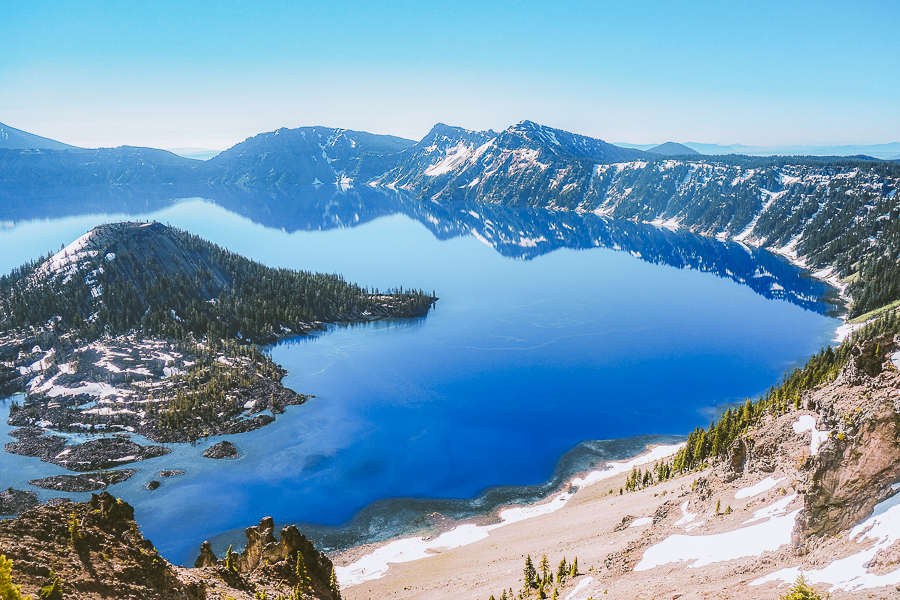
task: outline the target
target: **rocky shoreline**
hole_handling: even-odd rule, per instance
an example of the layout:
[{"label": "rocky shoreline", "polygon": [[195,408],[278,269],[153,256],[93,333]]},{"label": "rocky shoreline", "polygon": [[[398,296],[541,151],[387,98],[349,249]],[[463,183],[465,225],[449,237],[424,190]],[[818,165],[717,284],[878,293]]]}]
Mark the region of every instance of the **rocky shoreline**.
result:
[{"label": "rocky shoreline", "polygon": [[31,508],[35,507],[40,503],[35,492],[30,491],[16,490],[10,487],[0,492],[0,516],[18,515]]},{"label": "rocky shoreline", "polygon": [[59,475],[28,481],[30,485],[55,491],[74,492],[91,492],[103,490],[107,487],[128,480],[140,470],[136,469],[119,469],[119,470],[73,475]]},{"label": "rocky shoreline", "polygon": [[[138,444],[130,438],[135,434],[159,443],[185,443],[208,437],[241,433],[267,426],[289,406],[304,404],[311,396],[296,393],[280,384],[286,371],[256,350],[233,344],[212,348],[199,344],[126,336],[73,345],[61,350],[59,344],[43,349],[50,340],[40,338],[14,339],[8,334],[0,340],[4,390],[27,391],[26,397],[12,399],[8,424],[18,428],[8,433],[14,440],[3,444],[5,452],[36,458],[77,473],[92,473],[86,476],[62,475],[34,480],[28,483],[46,489],[71,492],[97,491],[129,479],[137,470],[106,471],[171,453],[171,447]],[[71,434],[93,438],[72,443]]]}]

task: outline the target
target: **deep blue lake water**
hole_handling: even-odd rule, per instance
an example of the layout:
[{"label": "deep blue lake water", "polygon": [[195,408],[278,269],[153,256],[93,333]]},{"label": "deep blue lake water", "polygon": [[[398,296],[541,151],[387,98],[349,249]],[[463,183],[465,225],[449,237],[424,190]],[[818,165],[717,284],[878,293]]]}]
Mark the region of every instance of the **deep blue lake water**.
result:
[{"label": "deep blue lake water", "polygon": [[[131,218],[154,219],[183,228],[270,266],[342,273],[347,280],[384,289],[397,286],[434,290],[440,298],[435,310],[422,319],[330,327],[326,333],[285,341],[270,349],[274,359],[290,370],[285,385],[316,398],[279,416],[271,427],[230,437],[243,455],[238,461],[202,459],[202,450],[220,439],[176,447],[169,455],[134,465],[143,471],[109,491],[133,504],[144,532],[172,562],[192,562],[198,543],[221,532],[254,524],[268,514],[278,522],[307,522],[337,527],[374,501],[398,497],[471,498],[492,485],[538,485],[550,478],[561,457],[582,442],[651,434],[683,434],[704,425],[732,403],[757,395],[830,341],[839,322],[826,314],[833,307],[818,300],[830,290],[776,257],[737,246],[632,224],[612,224],[594,216],[463,205],[435,205],[424,212],[370,206],[340,207],[341,197],[325,207],[318,225],[277,207],[258,219],[248,212],[193,199],[143,212],[130,210]],[[3,272],[74,239],[97,224],[130,217],[107,213],[10,222],[0,229],[0,268]],[[0,452],[0,486],[31,490],[27,480],[65,472],[60,467]],[[161,469],[185,469],[186,475],[167,479],[152,493],[143,487]],[[372,536],[393,505],[399,513],[410,506],[393,503],[364,527]],[[6,435],[7,401],[0,401],[0,442],[12,441]],[[618,452],[635,451],[645,440],[620,446]],[[41,500],[56,495],[41,489]],[[87,494],[66,494],[81,501]]]}]

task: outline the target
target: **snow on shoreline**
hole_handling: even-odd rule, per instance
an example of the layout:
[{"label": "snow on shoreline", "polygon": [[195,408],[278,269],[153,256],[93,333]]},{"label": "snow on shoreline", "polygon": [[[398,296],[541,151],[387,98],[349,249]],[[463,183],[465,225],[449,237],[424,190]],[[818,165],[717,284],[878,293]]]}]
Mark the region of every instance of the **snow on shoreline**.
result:
[{"label": "snow on shoreline", "polygon": [[604,469],[590,472],[583,477],[575,477],[565,491],[559,493],[547,502],[526,506],[508,508],[499,512],[500,522],[492,525],[480,526],[472,524],[463,524],[430,540],[422,537],[404,538],[393,541],[377,549],[345,567],[335,567],[336,576],[342,588],[346,588],[386,576],[390,563],[400,563],[423,559],[441,552],[474,543],[488,537],[491,531],[517,522],[552,513],[564,507],[575,492],[568,487],[583,488],[620,474],[629,472],[634,468],[672,456],[685,444],[680,444],[658,446],[628,461],[608,463]]}]

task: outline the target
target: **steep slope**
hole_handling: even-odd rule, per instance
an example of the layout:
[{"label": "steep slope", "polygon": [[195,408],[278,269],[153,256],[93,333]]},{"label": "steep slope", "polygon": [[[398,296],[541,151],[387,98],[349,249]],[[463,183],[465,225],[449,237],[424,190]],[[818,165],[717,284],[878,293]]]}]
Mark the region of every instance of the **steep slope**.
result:
[{"label": "steep slope", "polygon": [[666,142],[666,143],[647,149],[646,152],[666,156],[673,156],[700,155],[701,153],[689,147],[679,143],[671,142]]},{"label": "steep slope", "polygon": [[854,301],[850,315],[859,315],[900,297],[900,270],[894,258],[900,250],[900,227],[896,218],[900,211],[896,190],[900,185],[900,168],[893,164],[864,162],[803,162],[768,159],[735,159],[686,161],[681,160],[641,161],[596,166],[592,190],[578,209],[613,217],[686,228],[694,232],[774,250],[801,264],[824,271],[819,276],[836,275],[850,281],[849,292]]},{"label": "steep slope", "polygon": [[135,600],[196,600],[219,598],[238,600],[285,597],[335,600],[340,597],[331,580],[332,562],[294,528],[284,528],[276,540],[270,518],[247,530],[248,544],[243,554],[234,553],[227,562],[207,553],[193,570],[174,566],[158,554],[151,541],[143,537],[131,506],[105,491],[86,502],[76,504],[58,500],[32,509],[15,519],[0,521],[0,549],[10,563],[7,575],[24,593],[36,598],[44,587],[49,591],[55,585],[58,595],[48,597],[90,600],[102,598],[127,598]]},{"label": "steep slope", "polygon": [[452,200],[474,200],[523,206],[570,207],[581,199],[595,163],[634,159],[648,156],[641,151],[621,148],[599,140],[539,125],[530,121],[524,121],[498,134],[491,132],[474,132],[439,124],[419,144],[397,156],[397,165],[371,184],[412,190],[422,198]]},{"label": "steep slope", "polygon": [[35,135],[0,123],[0,148],[11,149],[43,149],[62,150],[77,149],[76,147],[54,140]]}]

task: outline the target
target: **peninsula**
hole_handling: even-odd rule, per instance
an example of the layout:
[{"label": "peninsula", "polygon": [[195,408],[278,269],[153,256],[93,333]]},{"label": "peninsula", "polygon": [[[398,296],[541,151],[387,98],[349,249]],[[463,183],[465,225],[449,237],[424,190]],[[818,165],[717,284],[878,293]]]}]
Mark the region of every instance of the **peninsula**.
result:
[{"label": "peninsula", "polygon": [[[438,298],[417,290],[374,291],[344,281],[340,276],[265,267],[185,232],[157,223],[119,223],[99,226],[55,254],[24,265],[0,279],[0,394],[24,394],[11,405],[9,424],[20,427],[12,433],[18,440],[5,444],[5,451],[36,457],[79,473],[121,466],[170,452],[163,446],[141,446],[128,439],[133,433],[158,443],[192,442],[204,437],[250,431],[271,423],[287,406],[302,404],[309,398],[281,385],[286,371],[256,346],[322,329],[329,323],[423,317]],[[31,482],[41,487],[73,491],[96,490],[129,477],[127,469],[111,476],[62,476]],[[80,444],[67,444],[67,438],[46,431],[112,435]]]}]

